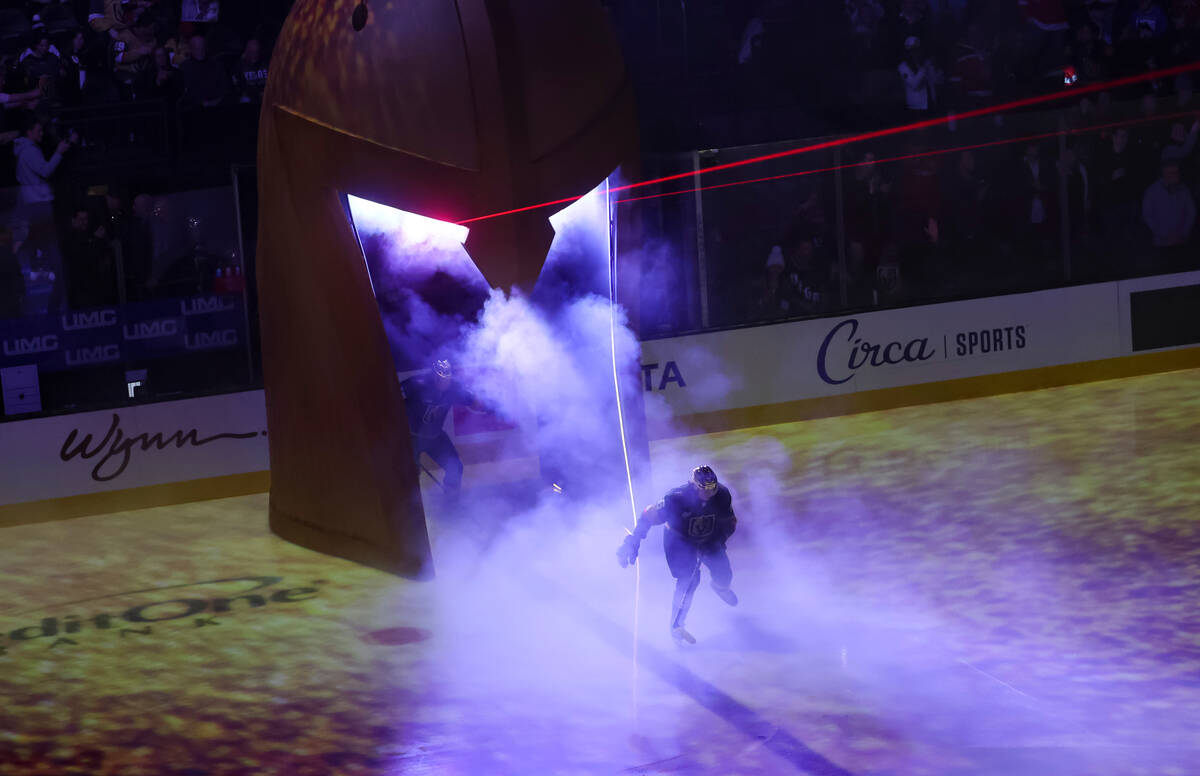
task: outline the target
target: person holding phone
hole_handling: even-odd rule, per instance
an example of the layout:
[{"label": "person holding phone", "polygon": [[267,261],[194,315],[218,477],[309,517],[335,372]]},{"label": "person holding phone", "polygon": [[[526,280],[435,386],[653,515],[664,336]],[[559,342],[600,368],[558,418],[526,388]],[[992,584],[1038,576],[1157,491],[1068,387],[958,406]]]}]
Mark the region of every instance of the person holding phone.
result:
[{"label": "person holding phone", "polygon": [[17,159],[16,168],[16,178],[19,185],[19,202],[24,205],[50,202],[55,198],[49,179],[58,167],[67,151],[79,142],[79,134],[73,130],[68,137],[58,143],[54,152],[48,159],[45,155],[41,146],[44,139],[44,125],[40,119],[31,115],[27,120],[21,135],[14,142],[14,153]]}]

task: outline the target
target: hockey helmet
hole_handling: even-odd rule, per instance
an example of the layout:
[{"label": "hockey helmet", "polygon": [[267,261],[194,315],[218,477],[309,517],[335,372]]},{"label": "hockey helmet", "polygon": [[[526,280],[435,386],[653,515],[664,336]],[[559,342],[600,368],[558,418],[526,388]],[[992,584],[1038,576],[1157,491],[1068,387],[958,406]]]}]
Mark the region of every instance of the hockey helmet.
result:
[{"label": "hockey helmet", "polygon": [[715,493],[718,487],[718,481],[714,472],[710,466],[704,465],[695,468],[692,473],[691,481],[693,485],[707,495]]}]

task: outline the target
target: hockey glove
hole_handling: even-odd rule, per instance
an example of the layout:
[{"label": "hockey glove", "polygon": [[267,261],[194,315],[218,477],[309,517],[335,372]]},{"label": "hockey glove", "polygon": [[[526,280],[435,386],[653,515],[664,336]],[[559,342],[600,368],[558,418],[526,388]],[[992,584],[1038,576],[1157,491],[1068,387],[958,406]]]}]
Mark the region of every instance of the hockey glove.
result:
[{"label": "hockey glove", "polygon": [[622,568],[625,568],[632,564],[636,561],[638,553],[638,543],[633,536],[627,536],[624,541],[617,549],[617,555],[618,561]]}]

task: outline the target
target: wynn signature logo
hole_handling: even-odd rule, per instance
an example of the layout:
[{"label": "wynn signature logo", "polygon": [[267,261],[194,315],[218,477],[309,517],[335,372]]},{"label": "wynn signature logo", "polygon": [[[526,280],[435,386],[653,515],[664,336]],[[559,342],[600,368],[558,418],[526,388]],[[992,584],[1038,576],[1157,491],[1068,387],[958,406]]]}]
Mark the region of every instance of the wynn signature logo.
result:
[{"label": "wynn signature logo", "polygon": [[221,433],[201,438],[197,429],[179,430],[167,435],[162,432],[151,434],[147,432],[127,437],[120,427],[120,414],[113,413],[111,424],[106,434],[93,445],[93,435],[87,432],[77,444],[76,440],[81,431],[77,428],[69,431],[60,451],[60,460],[67,462],[78,456],[86,461],[100,456],[91,473],[92,479],[98,482],[110,481],[121,475],[129,465],[134,448],[138,447],[142,452],[161,451],[173,445],[178,449],[187,446],[198,447],[223,439],[249,439],[259,436],[259,432],[231,433]]}]

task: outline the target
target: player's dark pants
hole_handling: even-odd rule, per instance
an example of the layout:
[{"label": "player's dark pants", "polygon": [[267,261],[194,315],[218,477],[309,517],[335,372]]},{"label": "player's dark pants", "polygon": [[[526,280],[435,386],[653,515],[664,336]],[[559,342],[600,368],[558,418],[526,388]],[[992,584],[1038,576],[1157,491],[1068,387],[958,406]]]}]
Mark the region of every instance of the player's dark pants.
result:
[{"label": "player's dark pants", "polygon": [[424,453],[431,457],[444,471],[443,484],[445,491],[452,494],[458,492],[461,485],[463,470],[463,464],[456,450],[447,433],[443,430],[437,436],[429,437],[413,436],[414,452],[419,464],[421,454]]},{"label": "player's dark pants", "polygon": [[699,583],[701,574],[700,569],[701,563],[708,568],[713,586],[719,589],[729,589],[732,578],[732,570],[722,541],[699,547],[688,542],[675,531],[667,529],[664,533],[664,549],[669,569],[676,581],[671,616],[671,628],[683,627],[695,590]]}]

